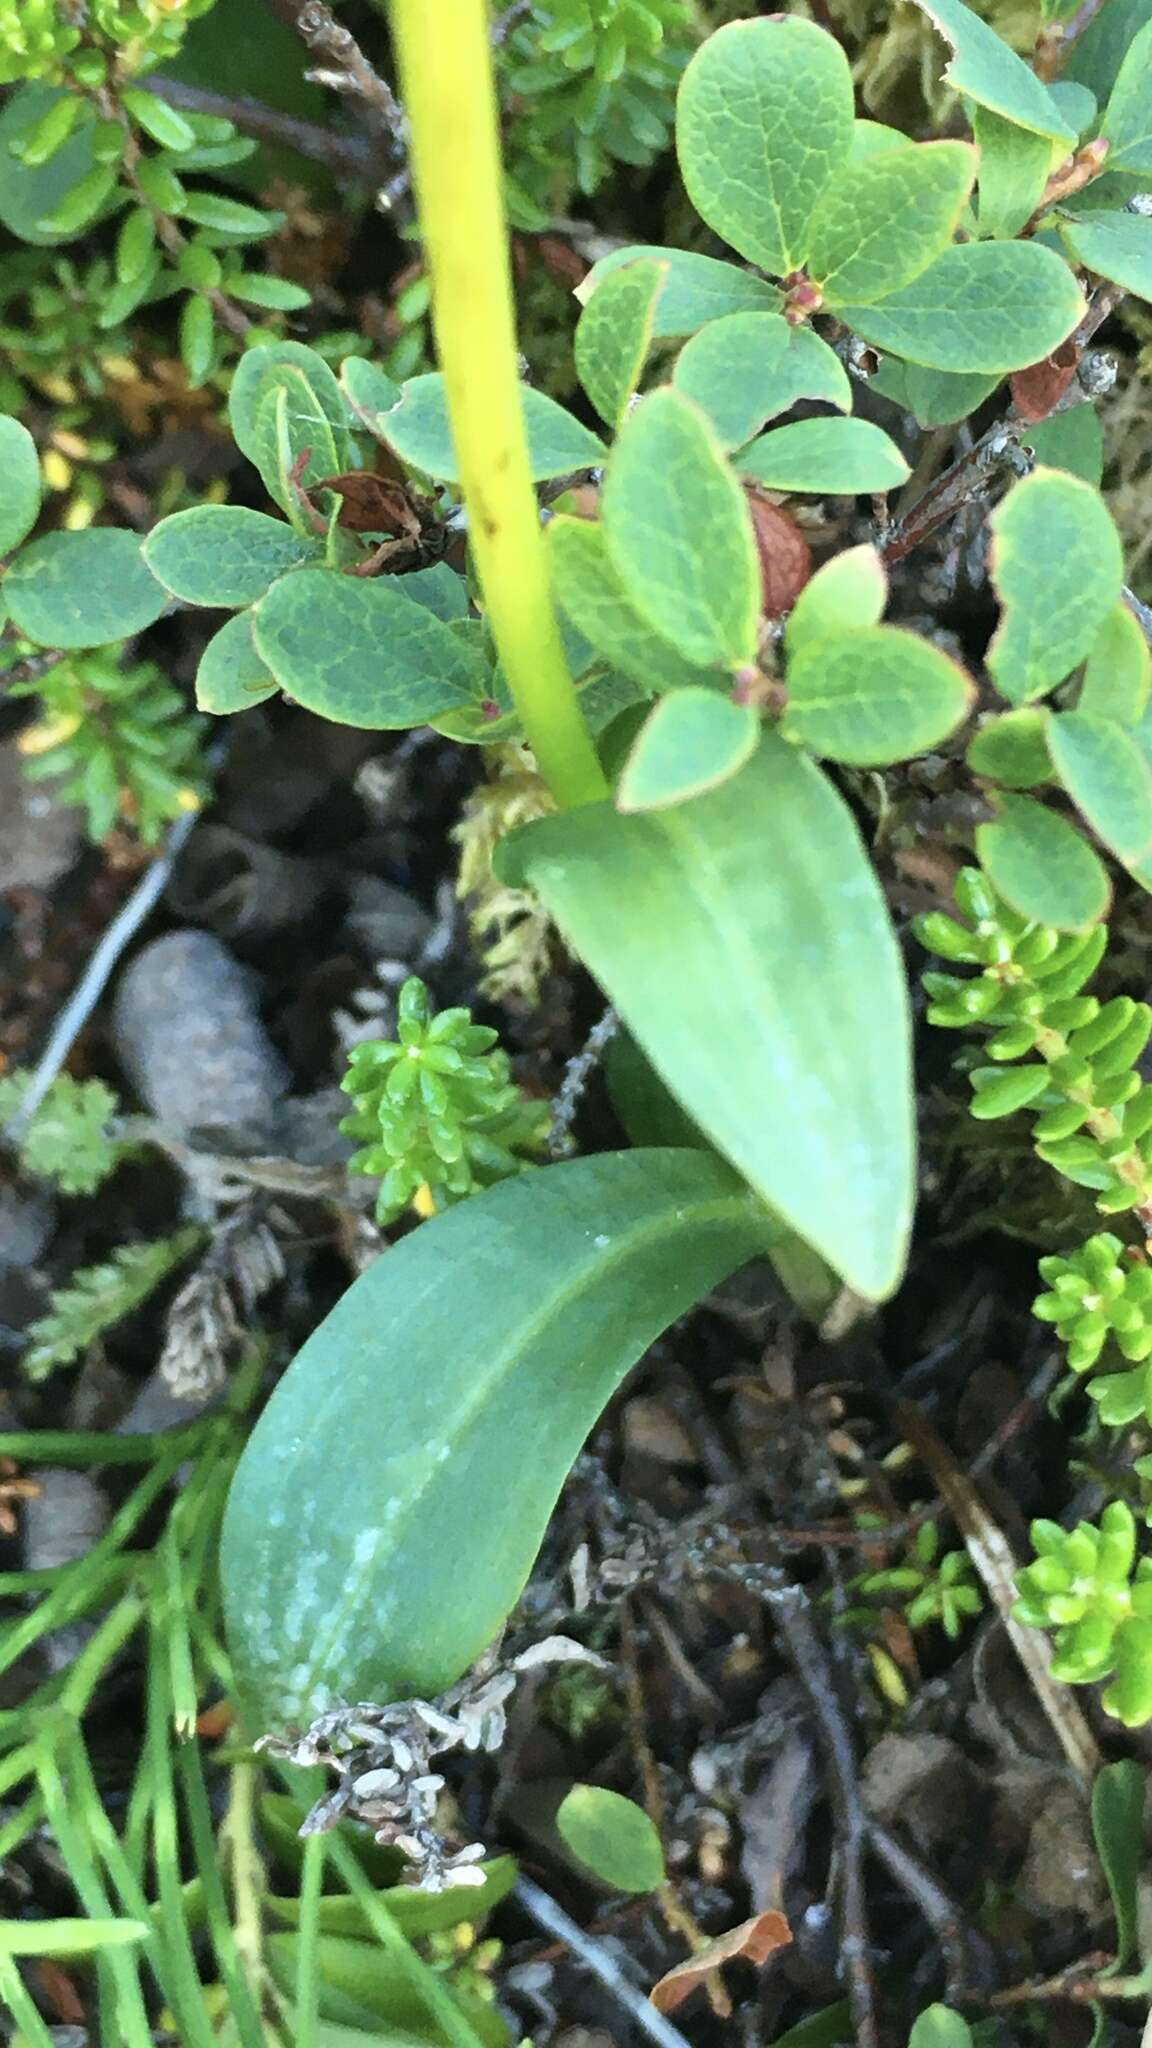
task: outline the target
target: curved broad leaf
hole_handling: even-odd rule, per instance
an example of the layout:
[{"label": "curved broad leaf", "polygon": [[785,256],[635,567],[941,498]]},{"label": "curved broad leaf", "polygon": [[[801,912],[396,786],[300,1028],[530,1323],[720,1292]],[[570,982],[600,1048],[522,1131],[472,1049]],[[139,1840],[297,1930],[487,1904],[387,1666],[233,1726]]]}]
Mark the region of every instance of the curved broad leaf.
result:
[{"label": "curved broad leaf", "polygon": [[782,295],[765,280],[732,264],[689,251],[652,245],[631,245],[599,258],[575,292],[576,299],[586,306],[605,280],[621,268],[646,259],[656,260],[665,266],[665,279],[653,312],[652,339],[673,338],[694,333],[712,320],[735,312],[779,310]]},{"label": "curved broad leaf", "polygon": [[988,242],[956,245],[944,251],[917,279],[874,306],[846,306],[839,309],[841,319],[864,339],[911,362],[943,371],[1003,373],[1029,366],[1053,352],[1077,325],[1085,310],[1084,299],[1067,264],[1051,250],[1033,242]]},{"label": "curved broad leaf", "polygon": [[819,568],[801,592],[785,626],[785,647],[791,659],[823,637],[878,626],[886,606],[888,593],[887,573],[880,553],[872,544],[863,544],[837,554]]},{"label": "curved broad leaf", "polygon": [[1006,793],[998,799],[996,821],[978,827],[975,836],[979,861],[996,890],[1025,918],[1063,930],[1076,931],[1088,928],[1106,915],[1112,895],[1107,873],[1097,854],[1066,819],[1031,797]]},{"label": "curved broad leaf", "polygon": [[621,1379],[658,1334],[731,1271],[765,1248],[774,1228],[758,1203],[720,1160],[692,1151],[630,1151],[539,1168],[498,1185],[425,1223],[369,1267],[310,1338],[276,1389],[241,1458],[224,1519],[221,1562],[228,1636],[241,1691],[259,1727],[303,1725],[337,1700],[433,1697],[462,1674],[498,1632],[524,1585],[557,1495],[580,1446]]},{"label": "curved broad leaf", "polygon": [[1103,436],[1099,411],[1093,404],[1076,404],[1027,427],[1027,443],[1039,463],[1049,468],[1068,471],[1098,489],[1102,478],[1104,461]]},{"label": "curved broad leaf", "polygon": [[986,659],[999,691],[1016,705],[1046,693],[1088,655],[1104,622],[1119,600],[1123,581],[1122,549],[1114,523],[1097,490],[1069,473],[1041,468],[1014,486],[991,517],[990,571],[1003,612]]},{"label": "curved broad leaf", "polygon": [[662,388],[644,398],[623,424],[606,471],[602,492],[602,520],[608,551],[630,602],[687,660],[701,666],[748,663],[754,658],[760,606],[760,571],[745,497],[700,410],[671,388]]},{"label": "curved broad leaf", "polygon": [[339,382],[350,409],[365,428],[375,436],[379,436],[381,417],[399,402],[403,387],[390,377],[382,368],[363,357],[348,356],[340,364]]},{"label": "curved broad leaf", "polygon": [[[314,386],[302,371],[288,364],[267,380],[257,410],[251,455],[270,495],[292,521],[312,531],[301,501],[301,490],[317,489],[325,478],[346,472],[341,450],[348,450],[347,436],[332,426],[319,407]],[[359,456],[353,451],[350,466],[358,466]]]},{"label": "curved broad leaf", "polygon": [[663,809],[699,795],[735,775],[755,751],[761,735],[760,717],[751,705],[734,703],[730,696],[713,688],[697,686],[670,691],[653,708],[634,742],[623,769],[615,796],[618,810],[628,813]]},{"label": "curved broad leaf", "polygon": [[[456,483],[460,477],[450,426],[443,374],[433,371],[411,379],[404,384],[400,401],[379,423],[376,431],[405,463],[431,477]],[[520,386],[532,477],[539,481],[601,464],[605,457],[605,446],[592,432],[546,394],[526,385]]]},{"label": "curved broad leaf", "polygon": [[1150,18],[1133,38],[1126,51],[1101,121],[1101,131],[1110,143],[1107,165],[1109,172],[1152,173],[1152,22]]},{"label": "curved broad leaf", "polygon": [[737,458],[737,468],[771,489],[806,492],[827,492],[848,494],[882,492],[897,488],[907,481],[911,470],[897,446],[881,428],[863,419],[822,417],[790,423],[770,430],[746,447]]},{"label": "curved broad leaf", "polygon": [[3,490],[0,496],[0,554],[6,554],[22,542],[37,521],[41,500],[41,474],[38,454],[33,438],[19,420],[7,415],[0,415],[0,466],[3,476]]},{"label": "curved broad leaf", "polygon": [[1140,865],[1152,852],[1152,764],[1128,729],[1109,719],[1080,710],[1050,717],[1046,731],[1051,759],[1062,784],[1099,839],[1126,865]]},{"label": "curved broad leaf", "polygon": [[[687,660],[635,609],[611,558],[602,524],[557,514],[546,529],[555,595],[561,608],[603,658],[644,685],[649,693],[698,684],[707,678],[708,670]],[[727,672],[719,667],[711,673],[716,685],[726,683]]]},{"label": "curved broad leaf", "polygon": [[81,531],[56,531],[24,546],[3,577],[3,593],[11,618],[20,633],[41,645],[71,649],[95,647],[135,634],[158,618],[170,599],[144,562],[139,537],[124,529],[92,527]]},{"label": "curved broad leaf", "polygon": [[536,890],[674,1094],[709,1136],[788,1223],[861,1293],[881,1298],[895,1286],[902,1268],[913,1200],[913,1144],[907,1003],[902,967],[880,888],[847,807],[813,762],[772,732],[738,776],[679,809],[629,817],[600,804],[539,821],[511,841],[503,870]]},{"label": "curved broad leaf", "polygon": [[402,594],[401,579],[361,580],[327,570],[300,569],[278,581],[254,609],[255,649],[282,689],[297,702],[331,720],[371,730],[397,729],[423,724],[440,712],[469,704],[484,692],[485,668],[480,651],[427,608]]},{"label": "curved broad leaf", "polygon": [[1060,233],[1079,262],[1096,274],[1117,283],[1144,299],[1152,299],[1152,218],[1120,211],[1086,211],[1060,223]]},{"label": "curved broad leaf", "polygon": [[681,82],[677,110],[677,148],[686,190],[697,212],[732,248],[773,275],[784,276],[805,262],[809,223],[837,171],[847,162],[853,135],[853,91],[848,59],[830,34],[803,19],[778,16],[772,20],[735,21],[714,32],[695,54]]},{"label": "curved broad leaf", "polygon": [[279,685],[255,647],[252,612],[247,611],[227,621],[205,646],[196,674],[196,699],[199,710],[218,716],[246,710],[275,694]]},{"label": "curved broad leaf", "polygon": [[580,381],[602,418],[614,429],[620,424],[629,399],[637,388],[653,335],[656,307],[669,269],[653,259],[638,259],[609,273],[585,305],[574,335],[574,358]]},{"label": "curved broad leaf", "polygon": [[943,74],[958,93],[1023,128],[1074,145],[1078,135],[1034,71],[983,20],[960,0],[916,0],[954,52]]},{"label": "curved broad leaf", "polygon": [[965,374],[935,370],[888,355],[870,381],[872,388],[911,413],[921,426],[933,427],[967,419],[1001,381],[1000,373]]},{"label": "curved broad leaf", "polygon": [[221,608],[245,606],[257,601],[280,575],[322,555],[322,543],[265,514],[242,507],[205,505],[183,510],[157,523],[143,543],[143,557],[154,575],[174,595],[192,604]]},{"label": "curved broad leaf", "polygon": [[951,242],[976,174],[977,154],[971,145],[952,141],[913,143],[871,157],[842,174],[827,192],[811,224],[806,268],[821,287],[825,304],[834,307],[847,302],[872,303],[911,281]]},{"label": "curved broad leaf", "polygon": [[967,716],[973,688],[963,670],[937,647],[900,627],[877,625],[810,640],[790,660],[787,677],[788,700],[781,731],[825,758],[852,765],[880,765],[907,759],[940,743]]}]

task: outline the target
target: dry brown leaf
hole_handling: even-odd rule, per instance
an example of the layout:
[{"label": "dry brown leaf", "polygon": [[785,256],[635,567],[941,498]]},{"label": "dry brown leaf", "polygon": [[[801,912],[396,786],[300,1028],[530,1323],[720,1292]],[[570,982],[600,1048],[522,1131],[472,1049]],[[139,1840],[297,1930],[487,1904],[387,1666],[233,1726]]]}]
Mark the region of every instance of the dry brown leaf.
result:
[{"label": "dry brown leaf", "polygon": [[1074,339],[1070,338],[1047,358],[1016,373],[1011,380],[1012,397],[1016,409],[1028,423],[1037,423],[1047,417],[1072,383],[1080,353]]},{"label": "dry brown leaf", "polygon": [[769,1909],[716,1937],[690,1958],[670,1970],[658,1981],[649,1994],[650,2001],[662,2014],[676,2010],[705,1979],[711,1971],[732,1960],[744,1959],[760,1967],[777,1950],[791,1942],[792,1936],[786,1920],[780,1912]]},{"label": "dry brown leaf", "polygon": [[812,574],[811,551],[808,542],[791,513],[746,485],[746,493],[760,564],[762,588],[762,611],[765,618],[776,619],[791,608]]}]

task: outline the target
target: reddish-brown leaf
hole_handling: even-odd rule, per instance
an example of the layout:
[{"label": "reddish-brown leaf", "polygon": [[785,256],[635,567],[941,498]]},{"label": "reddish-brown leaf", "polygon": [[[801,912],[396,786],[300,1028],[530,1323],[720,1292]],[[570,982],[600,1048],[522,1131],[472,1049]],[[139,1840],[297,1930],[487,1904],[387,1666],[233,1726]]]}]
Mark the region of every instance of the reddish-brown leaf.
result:
[{"label": "reddish-brown leaf", "polygon": [[807,540],[792,515],[753,486],[745,486],[761,569],[763,616],[773,620],[791,609],[812,574],[811,551]]},{"label": "reddish-brown leaf", "polygon": [[689,1959],[666,1973],[649,1993],[651,2003],[664,2014],[675,2010],[704,1980],[711,1971],[732,1960],[745,1959],[759,1967],[777,1950],[791,1942],[792,1938],[787,1922],[781,1913],[770,1909],[716,1937]]},{"label": "reddish-brown leaf", "polygon": [[357,470],[326,477],[311,487],[313,494],[323,489],[341,494],[342,502],[338,523],[341,528],[356,532],[419,536],[419,522],[404,490],[373,471]]},{"label": "reddish-brown leaf", "polygon": [[1036,423],[1046,418],[1068,388],[1075,374],[1079,353],[1075,340],[1070,338],[1047,358],[1016,373],[1011,379],[1011,390],[1016,409],[1028,423]]}]

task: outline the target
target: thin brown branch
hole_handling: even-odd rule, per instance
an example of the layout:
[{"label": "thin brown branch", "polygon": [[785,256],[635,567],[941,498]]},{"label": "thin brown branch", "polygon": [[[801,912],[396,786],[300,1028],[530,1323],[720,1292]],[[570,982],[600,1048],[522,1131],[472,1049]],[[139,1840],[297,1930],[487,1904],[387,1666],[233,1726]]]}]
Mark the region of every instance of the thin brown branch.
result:
[{"label": "thin brown branch", "polygon": [[376,193],[378,206],[388,209],[409,188],[406,124],[403,108],[389,85],[375,69],[348,28],[338,20],[322,0],[268,0],[278,16],[290,26],[320,63],[306,74],[310,80],[346,97],[382,160]]},{"label": "thin brown branch", "polygon": [[373,152],[365,137],[337,132],[247,97],[236,98],[160,74],[149,74],[148,89],[168,104],[183,111],[225,118],[241,133],[260,141],[286,147],[326,167],[338,176],[366,179],[372,175]]}]

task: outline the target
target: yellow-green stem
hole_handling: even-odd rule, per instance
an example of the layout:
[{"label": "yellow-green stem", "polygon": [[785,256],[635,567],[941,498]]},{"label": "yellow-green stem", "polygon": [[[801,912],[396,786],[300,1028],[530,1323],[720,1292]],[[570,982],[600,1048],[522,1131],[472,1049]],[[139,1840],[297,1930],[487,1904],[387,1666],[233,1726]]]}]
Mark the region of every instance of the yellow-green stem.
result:
[{"label": "yellow-green stem", "polygon": [[391,16],[409,125],[412,167],[433,300],[433,320],[477,571],[500,657],[529,743],[558,803],[567,806],[601,799],[608,791],[566,663],[549,587],[548,569],[524,431],[486,0],[392,0]]}]

